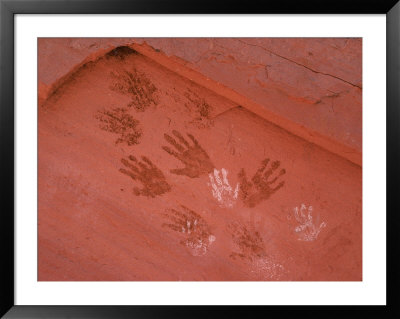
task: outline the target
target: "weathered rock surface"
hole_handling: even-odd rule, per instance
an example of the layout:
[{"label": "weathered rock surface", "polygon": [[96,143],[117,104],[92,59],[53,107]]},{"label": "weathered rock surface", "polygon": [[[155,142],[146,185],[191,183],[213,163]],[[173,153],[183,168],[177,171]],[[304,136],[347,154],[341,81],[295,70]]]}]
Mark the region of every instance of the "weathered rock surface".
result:
[{"label": "weathered rock surface", "polygon": [[268,109],[293,121],[347,145],[361,153],[362,140],[362,40],[358,38],[253,38],[249,39],[201,38],[170,39],[156,38],[127,38],[99,39],[86,38],[82,39],[39,39],[39,56],[43,57],[39,66],[39,80],[48,87],[69,72],[89,55],[111,47],[134,43],[145,43],[214,80],[224,84]]},{"label": "weathered rock surface", "polygon": [[[361,280],[362,172],[361,167],[296,136],[256,115],[245,108],[167,69],[128,47],[108,50],[133,39],[39,39],[39,46],[39,259],[39,280]],[[361,150],[361,43],[354,39],[186,39],[146,39],[147,43],[179,61],[280,114]],[[338,95],[327,97],[328,89]]]}]

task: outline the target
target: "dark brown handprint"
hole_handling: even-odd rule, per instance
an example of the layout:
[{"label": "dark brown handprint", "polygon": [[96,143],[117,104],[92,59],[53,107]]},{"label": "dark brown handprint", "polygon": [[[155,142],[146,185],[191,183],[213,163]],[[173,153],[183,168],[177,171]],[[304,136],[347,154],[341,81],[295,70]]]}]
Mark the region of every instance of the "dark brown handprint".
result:
[{"label": "dark brown handprint", "polygon": [[161,225],[181,234],[182,237],[181,244],[191,249],[191,253],[196,256],[204,255],[207,252],[209,245],[215,241],[215,236],[211,234],[209,227],[205,220],[197,213],[182,205],[180,211],[173,209],[168,209],[164,215],[164,218],[169,221]]},{"label": "dark brown handprint", "polygon": [[111,76],[116,80],[110,88],[112,90],[121,93],[130,97],[131,101],[128,105],[128,107],[134,107],[137,111],[142,112],[146,110],[149,106],[158,104],[158,99],[156,95],[157,89],[154,84],[149,80],[145,74],[133,69],[132,72],[125,71],[117,74],[111,72]]},{"label": "dark brown handprint", "polygon": [[264,244],[261,236],[257,231],[251,232],[244,226],[238,223],[233,223],[228,226],[231,233],[233,241],[238,248],[240,252],[234,252],[230,254],[231,258],[235,259],[238,257],[242,259],[246,259],[252,261],[256,258],[261,258],[266,256]]},{"label": "dark brown handprint", "polygon": [[185,106],[192,114],[193,119],[189,122],[195,126],[200,129],[209,127],[213,125],[213,122],[211,118],[211,114],[213,110],[213,107],[207,103],[205,99],[200,97],[194,92],[188,89],[184,94],[188,101]]},{"label": "dark brown handprint", "polygon": [[230,253],[230,258],[235,260],[239,258],[240,260],[248,265],[248,270],[255,279],[260,280],[279,280],[285,273],[283,265],[278,262],[274,256],[271,256],[267,251],[263,239],[258,231],[250,231],[245,225],[235,222],[227,226],[230,232],[234,243],[236,246],[238,251]]},{"label": "dark brown handprint", "polygon": [[139,140],[142,135],[142,131],[139,127],[139,121],[135,119],[128,113],[126,108],[116,108],[112,110],[103,110],[98,112],[94,117],[99,120],[101,129],[119,135],[119,136],[115,142],[117,144],[121,143],[125,143],[129,146],[139,144]]},{"label": "dark brown handprint", "polygon": [[251,182],[248,181],[244,169],[242,168],[238,175],[240,184],[240,196],[244,204],[249,207],[254,207],[262,201],[267,199],[282,187],[284,186],[284,181],[280,182],[277,186],[274,186],[279,177],[286,173],[285,169],[281,169],[278,174],[274,178],[273,176],[275,172],[280,167],[280,162],[276,161],[272,162],[269,169],[265,170],[271,160],[267,158],[263,160],[261,165],[251,180]]},{"label": "dark brown handprint", "polygon": [[167,182],[164,175],[161,170],[154,165],[146,156],[142,156],[142,161],[139,161],[132,155],[127,158],[130,160],[124,159],[120,159],[126,168],[121,168],[119,171],[122,173],[127,175],[133,179],[133,180],[141,182],[143,184],[143,188],[134,187],[133,191],[136,196],[143,195],[141,196],[154,197],[163,194],[171,190],[171,186]]},{"label": "dark brown handprint", "polygon": [[191,146],[178,131],[174,130],[173,129],[172,134],[179,140],[179,144],[174,138],[167,134],[164,134],[165,139],[178,151],[173,150],[167,146],[163,146],[164,150],[178,159],[185,164],[185,168],[176,169],[172,169],[171,173],[179,175],[185,175],[189,177],[194,178],[198,177],[203,174],[207,174],[213,171],[214,167],[208,155],[205,150],[201,147],[197,140],[191,134],[187,134],[193,143]]}]

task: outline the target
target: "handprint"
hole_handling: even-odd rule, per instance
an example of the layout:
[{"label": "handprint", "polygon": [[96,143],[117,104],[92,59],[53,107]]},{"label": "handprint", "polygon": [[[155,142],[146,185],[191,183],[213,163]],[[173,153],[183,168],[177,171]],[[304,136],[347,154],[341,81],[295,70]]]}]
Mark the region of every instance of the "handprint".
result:
[{"label": "handprint", "polygon": [[319,223],[319,217],[317,217],[316,223],[313,222],[313,218],[312,213],[313,209],[312,205],[307,208],[306,204],[302,204],[300,208],[295,207],[294,211],[294,215],[296,220],[300,225],[295,228],[295,232],[299,234],[298,240],[305,241],[311,241],[316,240],[322,228],[326,227],[326,223],[323,222],[318,226],[315,225]]},{"label": "handprint", "polygon": [[172,133],[180,142],[179,144],[174,138],[167,134],[164,134],[165,139],[173,146],[174,146],[177,151],[173,150],[167,146],[161,147],[167,152],[175,157],[185,164],[185,168],[176,169],[172,169],[171,173],[179,175],[185,175],[189,177],[194,178],[199,177],[200,175],[212,172],[214,166],[205,150],[201,147],[196,139],[191,134],[187,134],[192,141],[194,145],[190,145],[178,131],[174,130],[173,129]]},{"label": "handprint", "polygon": [[240,195],[243,202],[246,206],[250,207],[254,207],[262,201],[267,199],[282,187],[284,186],[284,181],[280,182],[275,188],[273,185],[278,179],[278,178],[286,173],[285,169],[281,169],[276,177],[272,178],[273,173],[279,168],[281,162],[277,161],[272,162],[269,169],[265,170],[270,160],[268,159],[263,160],[261,166],[257,171],[251,180],[251,182],[248,181],[244,169],[242,168],[238,175],[240,184]]},{"label": "handprint", "polygon": [[214,108],[209,104],[207,103],[205,99],[200,97],[194,92],[189,89],[183,94],[187,99],[188,103],[185,103],[185,107],[192,113],[193,120],[189,122],[195,126],[200,129],[209,127],[213,125],[213,121],[211,117],[211,114]]},{"label": "handprint", "polygon": [[239,250],[238,252],[233,252],[230,254],[230,258],[235,259],[240,258],[240,260],[248,265],[248,269],[252,275],[256,277],[259,280],[279,280],[285,272],[283,265],[279,263],[275,257],[267,254],[264,242],[259,232],[255,231],[250,231],[243,225],[237,222],[234,222],[227,227],[231,233],[233,241]]},{"label": "handprint", "polygon": [[261,258],[266,256],[264,245],[262,238],[258,232],[251,232],[244,226],[238,223],[231,223],[228,227],[232,235],[233,242],[236,244],[240,251],[231,253],[230,257],[234,259],[238,257],[252,261],[256,258]]},{"label": "handprint", "polygon": [[149,106],[158,104],[158,99],[156,95],[157,89],[154,84],[149,80],[145,74],[133,69],[132,72],[124,71],[116,74],[111,72],[111,77],[116,80],[110,88],[112,90],[121,93],[130,97],[131,101],[128,105],[128,107],[134,107],[137,111],[142,112],[146,110]]},{"label": "handprint", "polygon": [[218,202],[221,207],[233,207],[237,199],[238,195],[239,187],[239,182],[233,190],[227,178],[228,172],[223,168],[221,169],[222,177],[221,181],[220,175],[220,171],[214,168],[214,175],[210,173],[209,177],[212,188],[212,193],[215,199],[216,198]]},{"label": "handprint", "polygon": [[125,159],[121,159],[121,161],[127,169],[121,168],[119,171],[131,177],[134,181],[139,181],[143,184],[143,188],[134,187],[133,191],[136,196],[142,195],[143,196],[154,197],[158,195],[161,195],[171,190],[170,186],[167,182],[162,171],[155,166],[146,156],[142,156],[142,162],[138,161],[133,155],[129,156],[129,160]]},{"label": "handprint", "polygon": [[172,229],[174,231],[181,233],[183,238],[180,243],[190,248],[191,252],[194,256],[200,256],[206,254],[209,246],[216,240],[215,236],[211,234],[208,224],[205,221],[200,215],[184,206],[181,204],[181,211],[173,209],[168,209],[164,217],[168,219],[168,223],[164,223],[162,226]]},{"label": "handprint", "polygon": [[119,137],[114,144],[125,143],[129,146],[136,144],[139,144],[140,137],[142,136],[142,131],[139,126],[139,121],[135,119],[128,113],[126,108],[116,108],[112,110],[103,110],[98,112],[95,117],[100,121],[100,129],[119,135]]}]

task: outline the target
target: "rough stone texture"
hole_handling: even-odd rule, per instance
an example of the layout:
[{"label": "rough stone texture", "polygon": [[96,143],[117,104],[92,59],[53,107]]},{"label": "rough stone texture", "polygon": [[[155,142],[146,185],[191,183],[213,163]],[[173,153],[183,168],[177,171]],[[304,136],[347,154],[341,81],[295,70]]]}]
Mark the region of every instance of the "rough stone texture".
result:
[{"label": "rough stone texture", "polygon": [[[128,48],[101,51],[129,40],[113,39],[40,39],[39,44],[39,88],[42,99],[39,104],[38,223],[38,279],[46,281],[115,280],[362,280],[362,168],[293,135],[227,99],[181,76]],[[208,40],[146,39],[152,46],[179,57],[202,72],[221,76],[228,86],[263,102],[266,107],[273,107],[276,101],[278,111],[301,120],[325,121],[323,112],[310,111],[328,102],[311,103],[289,98],[301,96],[313,102],[327,88],[350,86],[358,91],[357,75],[344,67],[332,77],[334,66],[320,56],[307,62],[302,52],[309,52],[308,41],[314,41],[315,51],[322,52],[331,44],[343,43],[342,52],[357,44],[357,40],[288,40],[263,40],[263,46],[271,45],[287,59],[264,53],[256,40]],[[264,63],[274,63],[274,82],[269,87],[270,71],[264,75],[243,60],[245,56]],[[337,117],[348,118],[361,128],[350,110],[344,108]],[[349,53],[338,59],[342,65],[358,60]],[[292,107],[302,105],[306,111],[298,112],[281,107],[286,103]],[[89,53],[98,57],[82,65]],[[239,41],[254,41],[249,46]],[[217,51],[220,45],[231,48]],[[64,77],[57,87],[52,85]],[[268,90],[257,83],[266,83]],[[315,82],[315,92],[310,82]]]},{"label": "rough stone texture", "polygon": [[362,39],[334,38],[285,39],[275,38],[264,39],[253,38],[227,39],[223,38],[169,39],[158,38],[132,39],[125,38],[101,39],[86,38],[82,39],[39,39],[39,57],[42,59],[39,64],[39,79],[43,87],[48,87],[70,71],[92,53],[115,46],[133,43],[146,43],[172,57],[176,58],[189,67],[231,88],[262,105],[266,108],[291,120],[349,146],[360,152],[362,147]]}]

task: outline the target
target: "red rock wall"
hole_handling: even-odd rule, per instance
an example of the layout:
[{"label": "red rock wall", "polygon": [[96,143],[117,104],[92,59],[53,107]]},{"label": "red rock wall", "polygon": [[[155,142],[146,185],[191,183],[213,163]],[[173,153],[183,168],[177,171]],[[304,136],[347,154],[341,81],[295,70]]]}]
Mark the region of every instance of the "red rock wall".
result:
[{"label": "red rock wall", "polygon": [[[145,39],[154,49],[139,45],[144,39],[39,39],[39,280],[361,280],[361,166],[310,142],[319,134],[361,155],[361,41],[357,39]],[[284,129],[285,125],[302,135],[301,127],[311,134],[300,136]],[[277,114],[277,122],[266,121],[269,113]],[[127,43],[136,49],[111,49]]]},{"label": "red rock wall", "polygon": [[39,67],[39,81],[48,87],[69,72],[89,55],[114,46],[135,43],[146,43],[170,57],[180,60],[183,64],[228,87],[284,117],[336,140],[361,152],[362,138],[362,40],[357,38],[321,38],[283,39],[279,38],[261,39],[212,39],[208,38],[192,39],[161,39],[157,38],[133,39],[86,39],[40,39],[39,57],[43,57]]}]

